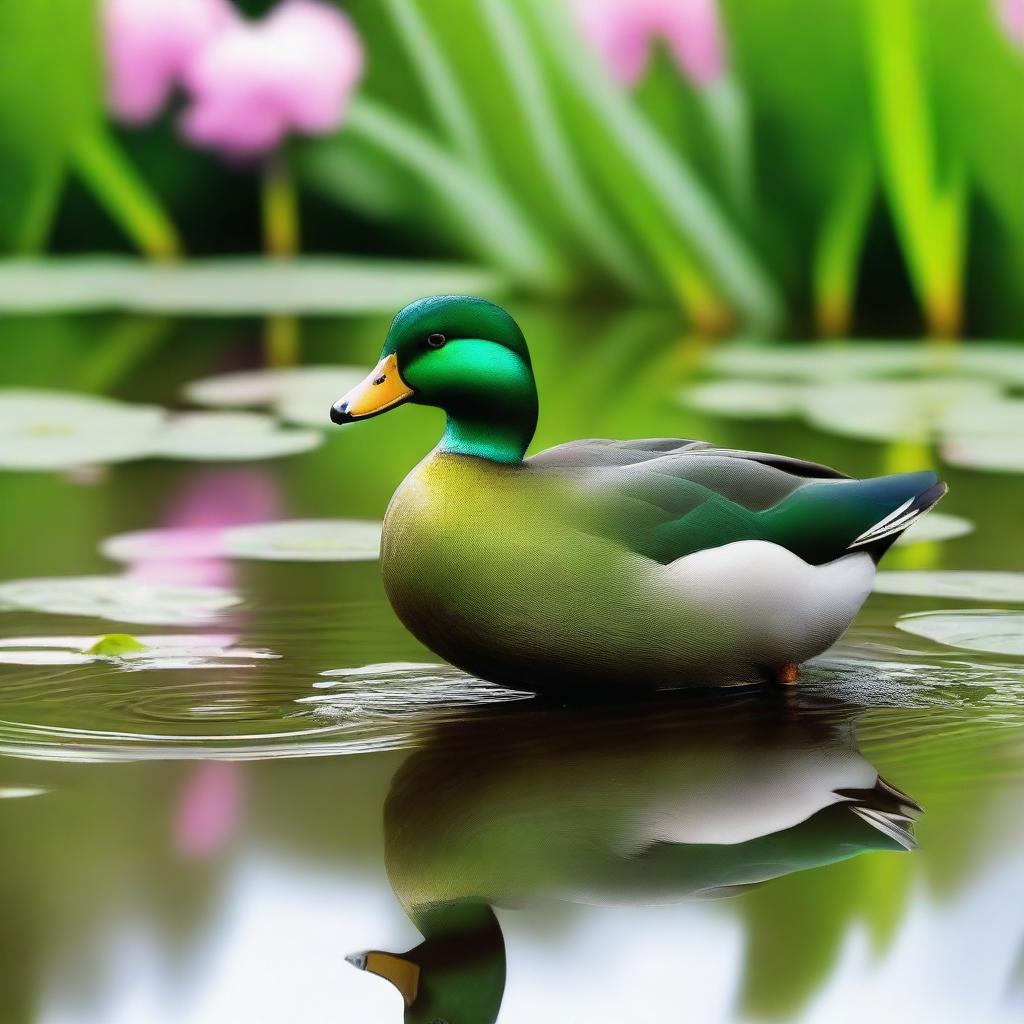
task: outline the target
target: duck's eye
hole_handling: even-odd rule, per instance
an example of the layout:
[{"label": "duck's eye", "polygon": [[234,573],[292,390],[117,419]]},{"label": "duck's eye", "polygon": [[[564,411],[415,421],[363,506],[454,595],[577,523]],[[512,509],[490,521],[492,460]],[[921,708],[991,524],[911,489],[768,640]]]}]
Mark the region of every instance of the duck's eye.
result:
[{"label": "duck's eye", "polygon": [[445,335],[440,333],[432,333],[427,338],[427,346],[433,349],[437,349],[441,347],[446,343],[447,339]]}]

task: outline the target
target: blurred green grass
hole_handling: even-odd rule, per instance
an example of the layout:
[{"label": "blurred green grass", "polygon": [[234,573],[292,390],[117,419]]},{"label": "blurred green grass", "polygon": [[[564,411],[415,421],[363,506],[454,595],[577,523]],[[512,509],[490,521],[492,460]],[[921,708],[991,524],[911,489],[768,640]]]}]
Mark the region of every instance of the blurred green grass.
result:
[{"label": "blurred green grass", "polygon": [[[635,91],[615,84],[588,49],[561,0],[353,0],[343,5],[365,43],[368,69],[344,126],[334,136],[291,143],[305,252],[424,260],[468,260],[492,270],[525,294],[605,303],[618,300],[672,306],[700,331],[1018,336],[1024,305],[1024,212],[1019,181],[1024,159],[1024,52],[1004,35],[988,0],[722,0],[729,68],[721,79],[701,88],[685,80],[661,51]],[[252,253],[261,249],[257,173],[190,149],[178,136],[173,112],[140,131],[113,127],[104,108],[97,0],[8,0],[0,13],[0,252],[19,255],[140,251],[155,258]],[[257,16],[274,5],[248,1],[238,5]]]}]

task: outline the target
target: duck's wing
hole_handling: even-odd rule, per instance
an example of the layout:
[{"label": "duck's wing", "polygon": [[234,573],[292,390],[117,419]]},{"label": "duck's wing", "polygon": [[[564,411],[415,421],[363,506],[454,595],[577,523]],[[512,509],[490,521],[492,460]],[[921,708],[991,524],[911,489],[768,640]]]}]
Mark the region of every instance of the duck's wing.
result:
[{"label": "duck's wing", "polygon": [[707,442],[675,439],[652,439],[626,442],[599,440],[579,441],[548,450],[526,461],[531,467],[563,476],[570,485],[583,491],[608,533],[638,552],[666,563],[691,553],[741,540],[764,540],[781,545],[812,564],[820,564],[859,550],[879,559],[901,532],[934,504],[946,489],[930,471],[857,481],[827,466],[787,456],[718,447]]}]

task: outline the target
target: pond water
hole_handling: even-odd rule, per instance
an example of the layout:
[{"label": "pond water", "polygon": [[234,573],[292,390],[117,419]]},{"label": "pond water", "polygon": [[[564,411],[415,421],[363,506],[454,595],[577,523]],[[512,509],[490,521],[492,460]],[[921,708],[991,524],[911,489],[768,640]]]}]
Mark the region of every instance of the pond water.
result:
[{"label": "pond water", "polygon": [[[932,532],[889,554],[889,576],[838,646],[807,667],[793,692],[743,688],[574,707],[499,689],[447,668],[406,633],[389,609],[374,563],[375,527],[395,486],[439,435],[439,414],[418,408],[321,434],[300,409],[325,382],[308,380],[287,410],[278,386],[242,378],[242,398],[290,421],[202,421],[126,451],[127,421],[100,428],[74,403],[21,419],[0,407],[0,463],[94,449],[93,467],[0,470],[0,1020],[5,1024],[198,1024],[202,1022],[393,1022],[404,1017],[400,991],[344,959],[367,949],[402,952],[425,941],[419,999],[405,1019],[470,1024],[501,1022],[1012,1021],[1024,1012],[1024,574],[1021,522],[1024,479],[1012,470],[1024,447],[1015,390],[1024,384],[1024,356],[980,345],[971,360],[918,345],[734,350],[682,336],[658,314],[520,309],[536,362],[543,411],[536,449],[576,437],[682,436],[814,458],[859,476],[934,464],[951,486]],[[8,320],[3,386],[61,388],[179,409],[189,382],[258,365],[258,322],[96,317]],[[386,320],[308,321],[303,324],[305,361],[371,367]],[[254,522],[355,520],[266,534]]]}]

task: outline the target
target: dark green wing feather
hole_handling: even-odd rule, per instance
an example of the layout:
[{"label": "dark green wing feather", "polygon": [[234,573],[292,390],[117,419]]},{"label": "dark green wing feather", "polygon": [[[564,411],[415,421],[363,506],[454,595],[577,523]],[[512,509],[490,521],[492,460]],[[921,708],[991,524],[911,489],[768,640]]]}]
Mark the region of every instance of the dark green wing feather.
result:
[{"label": "dark green wing feather", "polygon": [[945,489],[931,472],[904,474],[861,481],[853,480],[826,466],[785,456],[716,447],[706,442],[670,439],[652,439],[627,442],[596,440],[579,441],[548,450],[526,461],[529,466],[572,478],[597,508],[608,533],[639,552],[666,563],[690,553],[740,540],[765,540],[781,545],[814,565],[829,561],[853,550],[864,550],[877,560],[899,534],[937,501]]}]

